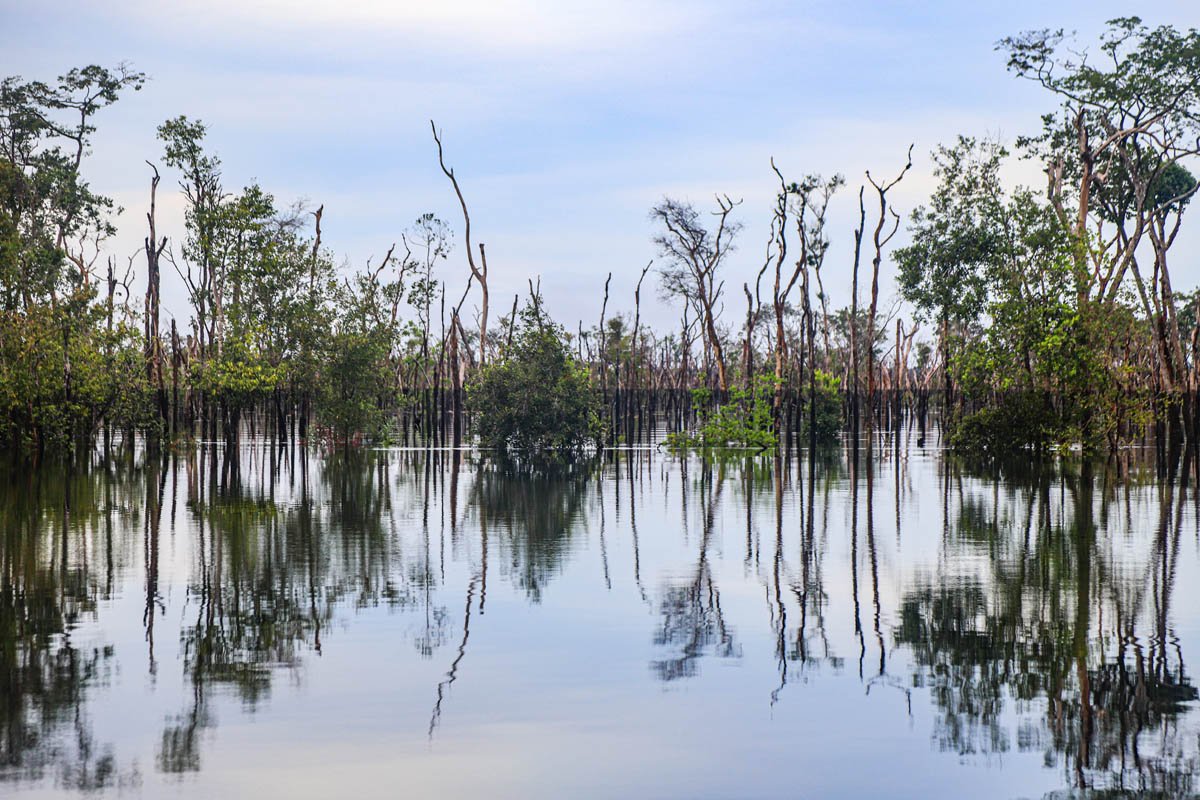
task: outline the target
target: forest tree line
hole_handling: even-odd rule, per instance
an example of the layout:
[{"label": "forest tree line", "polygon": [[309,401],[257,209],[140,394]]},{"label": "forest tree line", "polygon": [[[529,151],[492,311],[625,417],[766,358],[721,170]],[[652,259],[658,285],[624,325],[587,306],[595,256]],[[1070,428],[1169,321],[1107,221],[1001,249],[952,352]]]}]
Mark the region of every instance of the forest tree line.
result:
[{"label": "forest tree line", "polygon": [[[148,161],[144,248],[128,259],[109,254],[118,208],[89,185],[83,170],[100,113],[146,81],[128,66],[75,68],[51,83],[10,77],[0,83],[0,442],[15,453],[67,450],[142,437],[153,444],[192,436],[233,441],[246,432],[285,439],[459,443],[476,435],[499,447],[517,439],[511,406],[539,396],[552,407],[521,440],[565,444],[650,441],[659,422],[688,442],[767,445],[918,425],[923,435],[930,414],[955,446],[986,453],[1077,444],[1092,450],[1112,448],[1150,436],[1195,446],[1200,437],[1200,292],[1181,292],[1172,282],[1170,255],[1197,183],[1188,166],[1200,152],[1200,33],[1123,18],[1112,22],[1086,54],[1061,31],[1029,31],[998,43],[1010,72],[1041,87],[1047,103],[1040,130],[1011,144],[964,135],[932,152],[938,186],[924,205],[902,214],[891,194],[912,168],[913,147],[888,172],[867,171],[858,190],[851,264],[830,264],[829,205],[848,188],[843,175],[789,177],[772,161],[775,197],[766,252],[752,280],[731,284],[731,255],[744,243],[737,199],[718,194],[712,209],[667,196],[651,208],[654,259],[642,269],[633,298],[609,298],[609,273],[597,318],[571,330],[553,322],[532,279],[527,296],[492,302],[487,253],[436,125],[431,129],[438,162],[461,212],[461,231],[430,213],[420,214],[381,258],[353,268],[339,263],[320,229],[325,208],[283,204],[261,185],[229,188],[203,122],[178,115],[157,127],[161,150]],[[158,227],[157,202],[174,182],[186,205],[183,237],[169,237]],[[643,293],[656,291],[679,312],[674,330],[654,330],[642,320]],[[1013,159],[1032,159],[1044,170],[1044,186],[1013,186],[1002,177]],[[188,315],[164,321],[163,272],[184,287]],[[880,298],[880,271],[894,263],[903,306]],[[832,309],[827,285],[849,287],[850,305]],[[504,391],[517,379],[533,382],[525,394]],[[467,263],[452,275],[452,253]],[[908,244],[893,245],[903,226]]]}]

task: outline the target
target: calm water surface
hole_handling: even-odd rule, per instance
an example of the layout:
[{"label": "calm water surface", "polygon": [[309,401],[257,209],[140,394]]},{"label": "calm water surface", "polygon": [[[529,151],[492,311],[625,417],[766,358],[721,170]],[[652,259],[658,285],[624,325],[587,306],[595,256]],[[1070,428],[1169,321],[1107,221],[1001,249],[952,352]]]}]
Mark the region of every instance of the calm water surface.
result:
[{"label": "calm water surface", "polygon": [[1193,796],[1200,782],[1200,709],[1187,660],[1200,652],[1200,554],[1196,495],[1149,471],[1056,465],[998,473],[974,471],[932,449],[886,447],[855,462],[844,450],[802,459],[740,458],[711,462],[648,451],[613,454],[597,467],[531,476],[508,473],[468,453],[384,451],[332,458],[249,445],[229,459],[220,449],[150,460],[140,453],[73,470],[6,471],[0,483],[0,794],[26,798],[104,794],[155,797],[648,797],[652,798]]}]

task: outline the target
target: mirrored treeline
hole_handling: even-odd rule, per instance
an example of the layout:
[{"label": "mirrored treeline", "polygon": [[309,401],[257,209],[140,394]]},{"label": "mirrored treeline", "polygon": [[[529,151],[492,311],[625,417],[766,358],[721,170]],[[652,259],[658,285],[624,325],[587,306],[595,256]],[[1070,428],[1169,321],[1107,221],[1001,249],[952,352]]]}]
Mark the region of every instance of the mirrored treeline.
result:
[{"label": "mirrored treeline", "polygon": [[[1127,451],[1120,460],[1006,464],[983,468],[897,438],[864,454],[847,447],[801,452],[797,458],[741,455],[705,459],[634,448],[553,470],[519,471],[459,450],[387,450],[326,454],[264,442],[170,453],[124,448],[57,466],[0,475],[0,779],[7,790],[69,795],[97,790],[200,793],[237,773],[223,739],[250,719],[268,737],[299,735],[274,727],[335,697],[340,706],[328,727],[305,734],[329,745],[359,736],[340,714],[385,733],[402,762],[493,746],[490,724],[520,719],[513,736],[623,735],[641,727],[662,748],[664,776],[717,756],[736,736],[808,743],[808,758],[830,757],[853,746],[838,720],[810,715],[817,701],[879,731],[882,764],[916,740],[934,777],[978,773],[986,796],[1042,796],[1062,792],[1194,794],[1200,766],[1200,719],[1187,657],[1200,638],[1198,502],[1188,458],[1165,469],[1153,452]],[[693,756],[677,756],[657,716],[680,697],[715,724]],[[749,797],[802,785],[773,772],[738,784]],[[890,776],[902,795],[921,793],[908,772]],[[564,787],[586,778],[567,764],[556,767]],[[815,747],[797,731],[799,723],[825,731]],[[363,673],[333,673],[324,664],[351,665]],[[634,707],[607,707],[625,696],[642,698]],[[390,702],[404,712],[380,716]]]}]

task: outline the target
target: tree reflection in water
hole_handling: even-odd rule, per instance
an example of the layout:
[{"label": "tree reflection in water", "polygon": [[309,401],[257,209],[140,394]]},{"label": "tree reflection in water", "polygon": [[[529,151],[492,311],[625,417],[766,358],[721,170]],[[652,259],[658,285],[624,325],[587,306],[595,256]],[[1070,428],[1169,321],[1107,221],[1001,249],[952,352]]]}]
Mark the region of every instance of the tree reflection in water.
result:
[{"label": "tree reflection in water", "polygon": [[[186,462],[187,507],[197,533],[197,552],[184,613],[186,623],[180,632],[183,667],[193,689],[190,704],[165,729],[156,765],[166,773],[198,770],[200,733],[215,723],[208,701],[211,690],[227,688],[236,693],[245,709],[253,712],[268,696],[277,673],[300,669],[305,652],[321,653],[322,637],[339,605],[409,607],[416,604],[420,586],[397,580],[389,562],[395,545],[388,535],[390,493],[387,462],[368,453],[338,454],[312,463],[303,455],[285,463],[286,450],[253,451],[246,466],[227,458],[219,463],[216,450],[195,454]],[[312,469],[316,468],[319,496],[314,494]],[[242,471],[259,472],[252,483]]]},{"label": "tree reflection in water", "polygon": [[[508,556],[502,567],[532,603],[540,603],[545,585],[560,571],[569,551],[572,538],[582,521],[585,492],[594,464],[535,469],[505,464],[488,464],[481,461],[477,466],[469,500],[479,531],[480,558],[467,586],[460,640],[448,670],[436,688],[436,697],[427,732],[431,740],[439,723],[448,692],[458,678],[459,669],[467,654],[473,612],[483,615],[487,593],[489,538],[497,534],[502,549]],[[457,530],[457,485],[461,463],[460,453],[452,455],[451,478],[453,488],[450,503],[452,530]]]},{"label": "tree reflection in water", "polygon": [[[94,616],[98,603],[112,597],[114,570],[131,556],[124,542],[113,538],[114,525],[131,524],[139,513],[120,503],[110,474],[97,471],[61,475],[13,471],[0,473],[0,781],[37,781],[49,772],[61,787],[86,791],[137,783],[137,771],[119,768],[111,745],[94,741],[87,706],[92,693],[108,686],[115,665],[112,644],[77,641],[80,623]],[[129,487],[151,486],[154,478],[139,469],[129,476]]]},{"label": "tree reflection in water", "polygon": [[[720,593],[712,572],[709,555],[715,528],[715,512],[720,503],[726,475],[724,464],[713,465],[702,461],[697,487],[703,516],[695,563],[691,576],[684,582],[667,583],[660,590],[659,610],[660,622],[654,636],[654,644],[672,651],[669,656],[651,663],[652,670],[661,680],[668,681],[692,677],[697,674],[698,660],[707,653],[723,658],[736,657],[740,653],[732,632],[722,612]],[[684,518],[688,513],[689,486],[683,485]],[[681,474],[681,483],[689,479],[685,469]]]},{"label": "tree reflection in water", "polygon": [[[375,608],[392,615],[413,659],[430,664],[420,691],[433,709],[416,727],[434,737],[458,681],[485,679],[471,668],[471,636],[487,636],[489,592],[515,610],[558,603],[560,588],[603,609],[633,600],[612,626],[647,648],[652,680],[703,687],[709,658],[772,666],[775,677],[756,694],[780,710],[817,684],[900,699],[902,715],[929,696],[934,747],[960,757],[1037,753],[1073,796],[1194,795],[1200,755],[1194,710],[1199,699],[1185,666],[1177,619],[1196,625],[1196,609],[1178,606],[1180,563],[1194,569],[1196,493],[1182,482],[1195,465],[1168,474],[1067,463],[981,470],[894,444],[864,458],[838,448],[771,457],[686,458],[651,452],[618,453],[558,470],[520,471],[459,451],[354,452],[327,455],[257,444],[234,454],[210,446],[172,455],[120,449],[80,464],[0,473],[0,783],[53,783],[68,791],[134,786],[147,780],[125,742],[95,725],[97,703],[125,680],[183,681],[184,693],[145,713],[160,721],[145,764],[158,776],[200,772],[222,715],[268,709],[277,680],[300,677],[311,660],[334,647],[356,615]],[[597,586],[556,585],[568,565],[582,560]],[[131,607],[139,610],[142,639],[133,643],[113,632]],[[908,564],[934,518],[933,556]]]},{"label": "tree reflection in water", "polygon": [[585,510],[586,492],[595,468],[593,464],[584,463],[553,468],[529,469],[481,463],[477,470],[469,501],[485,543],[489,535],[496,535],[507,558],[502,568],[533,603],[540,602],[546,586],[561,570],[581,529],[586,525]]},{"label": "tree reflection in water", "polygon": [[[1097,796],[1191,796],[1200,764],[1196,730],[1176,724],[1197,697],[1169,623],[1187,491],[1169,481],[1150,486],[1114,482],[1111,472],[1095,477],[1086,465],[1057,473],[1050,468],[1006,472],[1007,497],[991,486],[991,500],[963,489],[961,471],[953,473],[960,508],[946,547],[982,557],[987,569],[982,576],[931,575],[915,583],[902,600],[895,642],[911,649],[915,663],[914,684],[929,689],[938,713],[934,737],[939,748],[958,753],[1000,753],[1012,749],[1042,751],[1047,765],[1061,764],[1072,787]],[[1135,504],[1157,508],[1155,531],[1144,531],[1119,511]],[[1014,738],[1007,724],[1009,708],[1021,716]],[[1130,542],[1150,544],[1133,555]]]}]

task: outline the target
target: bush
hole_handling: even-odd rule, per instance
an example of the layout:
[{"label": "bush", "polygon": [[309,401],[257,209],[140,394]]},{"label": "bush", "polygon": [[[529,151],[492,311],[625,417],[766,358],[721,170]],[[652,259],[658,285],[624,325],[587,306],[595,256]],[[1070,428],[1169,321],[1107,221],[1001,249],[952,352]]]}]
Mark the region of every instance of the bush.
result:
[{"label": "bush", "polygon": [[598,444],[601,429],[596,398],[589,384],[586,369],[573,358],[567,348],[565,332],[543,314],[539,300],[535,298],[520,313],[521,323],[513,342],[500,359],[484,367],[473,382],[467,386],[467,404],[480,445],[499,454],[527,458],[559,458],[580,452],[591,443]]},{"label": "bush", "polygon": [[993,457],[1013,454],[1029,450],[1041,451],[1065,437],[1062,422],[1039,393],[1027,391],[1002,394],[994,404],[965,416],[955,423],[950,433],[950,444],[953,449],[967,455]]},{"label": "bush", "polygon": [[760,374],[749,389],[739,387],[731,390],[728,401],[711,413],[709,409],[710,392],[706,389],[693,389],[693,402],[701,418],[700,428],[694,433],[684,432],[667,435],[667,445],[674,447],[724,448],[735,447],[769,449],[777,446],[778,440],[773,428],[773,402],[775,387],[773,375]]},{"label": "bush", "polygon": [[388,361],[389,343],[384,329],[361,329],[354,327],[345,327],[330,335],[316,398],[316,415],[321,424],[327,427],[336,441],[346,444],[364,437],[371,441],[386,441],[387,413],[382,409],[392,403],[390,392],[393,379]]},{"label": "bush", "polygon": [[812,433],[818,442],[828,442],[836,440],[843,426],[842,407],[840,392],[840,378],[821,370],[815,370],[813,377],[815,392],[813,397],[805,396],[805,407],[801,425],[805,435]]}]

